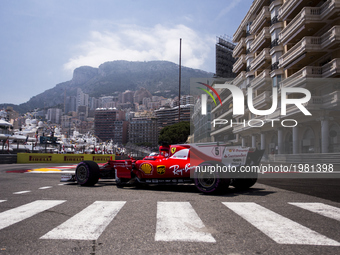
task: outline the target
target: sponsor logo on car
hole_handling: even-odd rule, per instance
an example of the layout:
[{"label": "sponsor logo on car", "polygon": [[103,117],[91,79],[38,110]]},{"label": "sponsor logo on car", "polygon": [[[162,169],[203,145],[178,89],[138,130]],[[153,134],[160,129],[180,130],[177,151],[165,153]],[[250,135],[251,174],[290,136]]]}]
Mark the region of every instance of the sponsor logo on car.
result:
[{"label": "sponsor logo on car", "polygon": [[151,174],[152,172],[152,165],[149,164],[149,163],[145,163],[140,166],[141,171],[142,171],[146,174]]},{"label": "sponsor logo on car", "polygon": [[159,175],[163,175],[165,173],[166,167],[165,165],[161,165],[157,166],[157,172]]}]

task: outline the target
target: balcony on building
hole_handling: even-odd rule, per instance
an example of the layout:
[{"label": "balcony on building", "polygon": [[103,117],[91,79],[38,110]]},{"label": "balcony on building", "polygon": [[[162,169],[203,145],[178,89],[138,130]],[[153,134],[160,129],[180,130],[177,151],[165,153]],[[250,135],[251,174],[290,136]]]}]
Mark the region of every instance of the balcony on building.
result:
[{"label": "balcony on building", "polygon": [[232,118],[233,109],[232,106],[232,96],[230,95],[229,97],[224,99],[223,105],[220,110],[218,116],[217,115],[217,111],[215,115],[217,119],[223,119]]},{"label": "balcony on building", "polygon": [[244,71],[240,72],[239,74],[232,82],[233,85],[238,87],[243,88],[246,80],[246,72]]},{"label": "balcony on building", "polygon": [[251,34],[256,34],[264,27],[269,27],[270,21],[270,17],[271,17],[270,13],[269,8],[268,6],[263,6],[262,9],[256,17],[254,21],[252,23],[250,31]]},{"label": "balcony on building", "polygon": [[264,91],[259,95],[253,98],[253,104],[254,108],[259,110],[262,109],[269,109],[271,107],[272,99],[271,91]]},{"label": "balcony on building", "polygon": [[212,130],[210,134],[212,136],[216,136],[222,133],[228,133],[232,134],[233,128],[230,124],[231,123],[227,123],[229,124],[217,125],[214,127],[212,127]]},{"label": "balcony on building", "polygon": [[334,26],[320,37],[313,37],[309,36],[305,37],[301,40],[284,54],[281,57],[279,66],[286,68],[293,68],[298,69],[299,66],[304,66],[308,65],[311,61],[315,60],[326,53],[335,49],[339,47],[340,43],[340,26]]},{"label": "balcony on building", "polygon": [[267,0],[254,0],[248,12],[249,12],[256,15],[262,10],[264,6],[268,6],[269,5],[269,1]]},{"label": "balcony on building", "polygon": [[245,46],[246,45],[245,42],[245,37],[242,37],[241,39],[236,46],[233,51],[233,52],[232,56],[235,58],[241,57],[239,56],[246,53]]},{"label": "balcony on building", "polygon": [[270,0],[269,10],[272,11],[273,8],[277,6],[281,6],[283,2],[283,0]]},{"label": "balcony on building", "polygon": [[293,74],[289,77],[281,82],[281,86],[288,87],[297,87],[304,86],[308,78],[322,78],[339,77],[340,75],[340,58],[336,58],[331,61],[327,63],[322,66],[306,66]]},{"label": "balcony on building", "polygon": [[337,26],[334,26],[329,30],[321,36],[321,48],[323,49],[334,50],[340,47],[340,25],[335,25]]},{"label": "balcony on building", "polygon": [[234,43],[238,43],[241,39],[241,38],[246,37],[246,25],[251,14],[248,12],[246,16],[244,18],[236,31],[233,36],[233,39],[232,39]]},{"label": "balcony on building", "polygon": [[242,54],[237,60],[234,64],[232,69],[233,73],[239,73],[241,71],[245,70],[246,66],[246,55],[244,54]]},{"label": "balcony on building", "polygon": [[238,43],[241,39],[242,37],[246,37],[246,31],[247,23],[249,23],[251,16],[256,15],[260,12],[263,7],[263,6],[268,5],[268,0],[254,0],[250,8],[240,24],[240,25],[236,31],[233,36],[233,41],[234,43]]},{"label": "balcony on building", "polygon": [[271,62],[270,49],[268,48],[264,48],[253,60],[251,63],[250,70],[255,70],[259,71],[264,69],[268,67],[269,66]]},{"label": "balcony on building", "polygon": [[279,62],[279,67],[294,69],[298,69],[299,67],[308,65],[312,61],[317,59],[326,52],[322,52],[321,43],[321,37],[313,37],[307,36],[309,37],[305,37],[296,44],[284,54],[280,57]]},{"label": "balcony on building", "polygon": [[314,110],[323,110],[321,109],[328,110],[335,110],[339,109],[340,105],[340,91],[333,91],[333,92],[326,94],[322,96],[312,96],[310,100],[306,103],[302,104],[306,107],[306,109],[311,111]]},{"label": "balcony on building", "polygon": [[279,10],[279,19],[284,20],[290,20],[292,19],[300,12],[301,8],[308,6],[312,6],[311,7],[315,6],[318,2],[319,1],[301,0],[286,0],[282,5]]},{"label": "balcony on building", "polygon": [[230,110],[230,103],[232,103],[232,96],[231,92],[227,89],[224,89],[222,93],[220,95],[222,102],[222,104],[219,104],[215,105],[211,111],[216,117],[217,118],[221,118],[220,116],[224,114],[228,111]]},{"label": "balcony on building", "polygon": [[261,90],[268,89],[270,88],[272,84],[272,80],[270,74],[270,70],[268,69],[264,69],[258,76],[253,79],[251,83],[251,87],[256,90],[261,89]]},{"label": "balcony on building", "polygon": [[339,77],[340,75],[340,58],[336,58],[331,61],[330,62],[323,65],[321,70],[322,72],[322,78],[337,77]]},{"label": "balcony on building", "polygon": [[334,2],[330,0],[326,2],[320,7],[304,7],[289,23],[281,32],[279,36],[280,43],[285,45],[289,42],[295,42],[306,36],[310,36],[313,35],[323,27],[325,26],[327,19],[332,17],[340,11],[340,3],[334,4],[329,4]]},{"label": "balcony on building", "polygon": [[280,85],[283,87],[304,87],[306,83],[307,78],[322,78],[322,67],[306,66],[301,69],[293,74],[289,77],[283,80],[282,80]]},{"label": "balcony on building", "polygon": [[269,31],[269,27],[264,27],[262,30],[256,37],[252,43],[251,47],[251,51],[256,52],[263,48],[268,48],[270,45],[271,36]]}]

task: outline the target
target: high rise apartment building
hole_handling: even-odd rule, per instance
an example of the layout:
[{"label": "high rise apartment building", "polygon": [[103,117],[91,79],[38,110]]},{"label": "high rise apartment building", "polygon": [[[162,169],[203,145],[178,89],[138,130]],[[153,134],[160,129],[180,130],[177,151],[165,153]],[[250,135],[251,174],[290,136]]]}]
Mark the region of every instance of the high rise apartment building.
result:
[{"label": "high rise apartment building", "polygon": [[129,130],[129,142],[130,142],[134,144],[143,145],[148,144],[153,147],[157,147],[158,143],[158,132],[157,119],[155,118],[134,118],[130,121]]},{"label": "high rise apartment building", "polygon": [[60,124],[61,122],[62,110],[57,108],[52,108],[48,109],[46,117],[48,121],[52,122],[50,123]]},{"label": "high rise apartment building", "polygon": [[225,36],[223,38],[222,36],[216,38],[215,50],[216,54],[216,76],[219,77],[229,78],[233,78],[236,76],[235,75],[232,71],[232,67],[235,61],[235,60],[232,54],[235,47],[235,46],[236,45],[231,42],[231,38],[229,38]]},{"label": "high rise apartment building", "polygon": [[100,108],[95,111],[94,127],[95,135],[103,141],[113,140],[114,143],[122,144],[127,142],[127,129],[128,122],[125,121],[125,113],[116,109]]},{"label": "high rise apartment building", "polygon": [[83,92],[79,87],[77,90],[76,104],[76,108],[78,112],[78,107],[81,106],[88,106],[89,104],[89,95],[84,93]]},{"label": "high rise apartment building", "polygon": [[179,115],[179,113],[178,106],[170,108],[159,108],[161,109],[155,111],[156,117],[157,117],[158,125],[159,130],[167,126],[175,124],[179,122],[179,116],[181,121],[190,121],[191,119],[191,113],[193,110],[194,106],[191,104],[187,104],[185,105],[181,105],[180,107],[180,117]]},{"label": "high rise apartment building", "polygon": [[[273,154],[330,153],[340,151],[340,89],[339,85],[340,69],[340,0],[319,1],[301,0],[254,0],[249,10],[233,36],[233,42],[237,44],[233,51],[233,57],[237,59],[233,67],[233,71],[237,76],[231,83],[241,88],[246,98],[247,91],[252,92],[252,100],[254,108],[260,110],[271,109],[274,95],[273,91],[278,90],[278,106],[273,113],[266,115],[256,115],[246,106],[244,115],[232,115],[232,97],[229,90],[222,91],[221,96],[224,100],[223,105],[219,105],[211,110],[214,118],[226,119],[241,123],[245,120],[247,125],[218,125],[212,129],[211,134],[216,141],[227,141],[241,144],[247,146],[260,147],[266,150],[266,154]],[[311,99],[302,105],[313,115],[307,117],[299,108],[292,104],[288,104],[286,114],[281,114],[281,93],[283,88],[304,88],[311,92]],[[293,119],[299,123],[295,126],[289,123],[292,127],[285,127],[280,124],[283,119]],[[298,99],[304,96],[300,93],[291,93],[286,97]],[[258,127],[253,127],[255,122],[262,124],[262,120],[265,124]],[[248,125],[248,120],[252,120],[252,126]],[[234,135],[234,140],[228,139]],[[271,119],[277,120],[272,124]]]}]

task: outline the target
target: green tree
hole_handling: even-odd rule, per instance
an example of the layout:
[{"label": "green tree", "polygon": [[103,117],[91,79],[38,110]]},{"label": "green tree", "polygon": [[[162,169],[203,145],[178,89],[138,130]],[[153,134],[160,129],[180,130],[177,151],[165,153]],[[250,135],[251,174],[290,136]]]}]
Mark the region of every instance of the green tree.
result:
[{"label": "green tree", "polygon": [[167,145],[184,143],[187,141],[188,137],[190,134],[190,122],[188,121],[183,121],[163,128],[160,132],[159,139],[159,144],[169,144]]}]

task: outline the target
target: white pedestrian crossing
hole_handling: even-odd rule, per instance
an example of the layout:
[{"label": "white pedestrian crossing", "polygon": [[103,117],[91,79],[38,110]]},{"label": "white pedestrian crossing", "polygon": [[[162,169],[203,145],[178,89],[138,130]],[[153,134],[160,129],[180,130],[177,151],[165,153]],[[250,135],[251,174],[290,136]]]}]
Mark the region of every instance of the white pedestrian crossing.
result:
[{"label": "white pedestrian crossing", "polygon": [[340,221],[340,208],[335,207],[321,203],[288,203],[290,204],[301,208],[307,210],[321,215],[326,217],[334,219],[338,221]]},{"label": "white pedestrian crossing", "polygon": [[39,213],[49,209],[55,206],[65,202],[65,200],[38,200],[28,204],[20,206],[16,208],[11,209],[4,212],[0,213],[0,230],[18,222],[19,222],[35,215]]},{"label": "white pedestrian crossing", "polygon": [[199,217],[189,202],[157,202],[157,221],[156,230],[155,241],[176,241],[199,242],[216,242],[212,235],[207,231],[204,224]]},{"label": "white pedestrian crossing", "polygon": [[[302,225],[256,203],[252,202],[222,202],[222,204],[238,215],[278,244],[288,244],[334,246],[340,246],[339,240],[334,240]],[[166,242],[197,242],[216,243],[216,239],[209,230],[209,225],[205,225],[190,202],[157,202],[156,230],[154,234],[154,240],[157,242],[161,241]],[[47,226],[45,234],[39,239],[68,240],[96,240],[100,237],[107,227],[114,219],[127,202],[125,201],[95,201],[95,202],[74,215],[70,218],[56,227]],[[39,213],[66,202],[66,200],[39,200],[8,210],[0,213],[0,230],[29,218]],[[292,205],[300,208],[323,216],[329,218],[340,221],[340,208],[321,203],[304,203],[288,202],[287,206]],[[224,221],[220,221],[222,225],[227,223],[231,219]],[[8,200],[0,200],[1,203]]]},{"label": "white pedestrian crossing", "polygon": [[92,204],[68,220],[62,224],[41,237],[41,239],[61,239],[84,240],[94,240],[98,239],[107,226],[113,219],[124,205],[127,202],[123,201],[97,201]]},{"label": "white pedestrian crossing", "polygon": [[223,204],[233,211],[246,220],[265,234],[276,242],[280,244],[290,244],[313,245],[321,245],[340,246],[340,243],[316,232],[274,212],[259,205],[255,203],[251,202],[247,203],[241,202],[223,202]]}]

